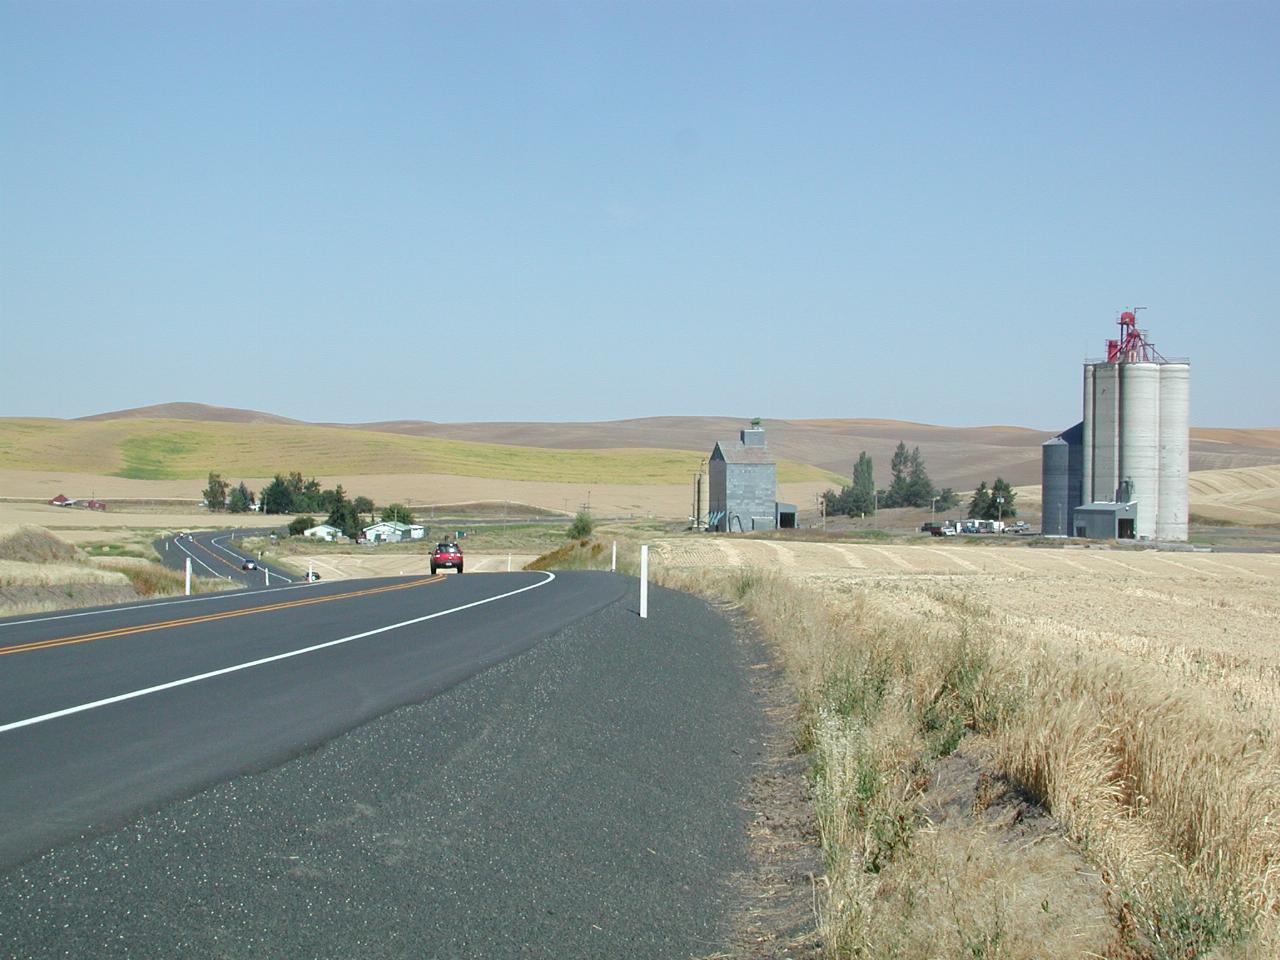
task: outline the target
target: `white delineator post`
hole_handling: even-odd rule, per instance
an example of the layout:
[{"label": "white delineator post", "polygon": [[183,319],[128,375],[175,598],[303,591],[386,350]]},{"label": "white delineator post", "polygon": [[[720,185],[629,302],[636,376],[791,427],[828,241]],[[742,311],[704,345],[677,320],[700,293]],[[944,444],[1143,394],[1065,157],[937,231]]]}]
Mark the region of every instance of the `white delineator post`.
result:
[{"label": "white delineator post", "polygon": [[642,545],[640,556],[640,616],[642,619],[647,618],[648,612],[648,545]]},{"label": "white delineator post", "polygon": [[313,582],[313,562],[309,560],[308,565],[308,571],[307,582]]},{"label": "white delineator post", "polygon": [[270,582],[270,576],[269,569],[264,566],[263,568],[265,579],[265,586],[269,586]]},{"label": "white delineator post", "polygon": [[507,572],[512,572],[512,555],[513,554],[509,553],[508,558]]},{"label": "white delineator post", "polygon": [[185,563],[185,595],[191,595],[191,585],[192,569],[191,558],[187,557]]},{"label": "white delineator post", "polygon": [[611,572],[616,572],[617,568],[617,543],[615,539],[612,546]]}]

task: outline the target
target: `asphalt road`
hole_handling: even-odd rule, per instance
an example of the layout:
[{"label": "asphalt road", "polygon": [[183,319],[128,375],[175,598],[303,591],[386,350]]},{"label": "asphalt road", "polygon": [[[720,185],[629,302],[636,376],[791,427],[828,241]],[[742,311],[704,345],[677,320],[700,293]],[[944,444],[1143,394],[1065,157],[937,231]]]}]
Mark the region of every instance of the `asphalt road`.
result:
[{"label": "asphalt road", "polygon": [[[9,956],[152,956],[675,957],[714,953],[734,902],[729,876],[745,866],[745,815],[738,806],[763,724],[745,683],[747,653],[724,621],[695,599],[655,589],[648,622],[635,616],[635,583],[609,574],[520,574],[377,583],[389,591],[337,598],[375,584],[310,584],[277,591],[207,598],[84,619],[0,624],[0,952]],[[270,657],[278,659],[43,720],[50,714]],[[166,620],[210,619],[135,632]],[[386,630],[356,637],[355,623]],[[76,640],[117,626],[121,635]]]},{"label": "asphalt road", "polygon": [[[206,531],[177,534],[155,542],[154,546],[165,565],[177,570],[185,570],[186,561],[190,560],[194,576],[229,580],[248,589],[261,589],[293,583],[294,577],[271,567],[258,565],[257,557],[239,549],[237,543],[243,537],[266,536],[274,531],[283,533],[284,527],[267,527],[257,529]],[[246,561],[254,561],[256,570],[243,570]]]}]

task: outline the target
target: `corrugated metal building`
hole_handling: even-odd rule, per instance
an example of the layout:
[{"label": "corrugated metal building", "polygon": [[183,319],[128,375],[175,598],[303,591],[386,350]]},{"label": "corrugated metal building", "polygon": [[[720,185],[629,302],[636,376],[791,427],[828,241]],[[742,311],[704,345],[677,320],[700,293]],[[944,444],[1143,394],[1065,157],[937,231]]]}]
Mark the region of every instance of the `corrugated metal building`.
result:
[{"label": "corrugated metal building", "polygon": [[[708,462],[709,488],[709,529],[721,532],[746,532],[754,530],[773,529],[779,524],[776,477],[776,462],[768,450],[763,429],[757,420],[748,428],[742,430],[738,441],[721,441],[716,443]],[[794,507],[790,508],[790,525],[794,526]]]}]

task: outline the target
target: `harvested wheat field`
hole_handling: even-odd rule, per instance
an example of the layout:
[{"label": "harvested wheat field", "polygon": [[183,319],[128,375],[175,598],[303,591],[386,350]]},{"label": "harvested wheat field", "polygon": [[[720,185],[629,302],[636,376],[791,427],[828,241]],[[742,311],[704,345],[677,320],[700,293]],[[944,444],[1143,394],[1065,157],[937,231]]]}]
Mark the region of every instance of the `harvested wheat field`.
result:
[{"label": "harvested wheat field", "polygon": [[[829,865],[819,927],[835,956],[1101,956],[1126,957],[1275,956],[1280,937],[1280,556],[965,544],[876,544],[709,538],[658,542],[657,561],[668,582],[729,597],[775,637],[808,713],[806,738],[814,754],[817,813]],[[1018,796],[1034,799],[1053,816],[1057,831],[1028,833],[1031,818]],[[960,801],[938,799],[939,785],[967,777]],[[1074,845],[1049,858],[1052,834]]]}]

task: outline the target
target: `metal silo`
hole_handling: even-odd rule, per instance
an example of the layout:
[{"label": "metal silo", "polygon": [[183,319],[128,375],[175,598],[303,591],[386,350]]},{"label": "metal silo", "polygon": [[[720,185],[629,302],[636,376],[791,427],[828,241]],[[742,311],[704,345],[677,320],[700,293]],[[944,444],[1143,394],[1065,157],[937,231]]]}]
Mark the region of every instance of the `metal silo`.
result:
[{"label": "metal silo", "polygon": [[1088,493],[1086,502],[1111,501],[1116,500],[1120,479],[1119,471],[1120,409],[1121,383],[1118,364],[1093,364],[1093,399],[1091,440],[1092,460],[1091,482],[1086,480]]},{"label": "metal silo", "polygon": [[1086,362],[1084,369],[1084,380],[1082,434],[1082,476],[1081,503],[1093,503],[1093,452],[1092,448],[1094,431],[1094,365]]},{"label": "metal silo", "polygon": [[1042,534],[1048,536],[1067,536],[1071,534],[1070,517],[1074,504],[1070,503],[1069,490],[1069,445],[1060,437],[1056,437],[1042,444]]},{"label": "metal silo", "polygon": [[1138,538],[1153,538],[1156,534],[1156,517],[1159,494],[1159,448],[1161,389],[1160,364],[1152,362],[1130,362],[1119,365],[1121,388],[1119,481],[1127,486],[1128,494],[1118,499],[1137,502],[1138,508],[1134,531]]},{"label": "metal silo", "polygon": [[1189,412],[1190,366],[1187,362],[1176,361],[1163,364],[1159,368],[1160,388],[1159,434],[1159,485],[1155,536],[1160,539],[1186,540],[1188,535]]}]

